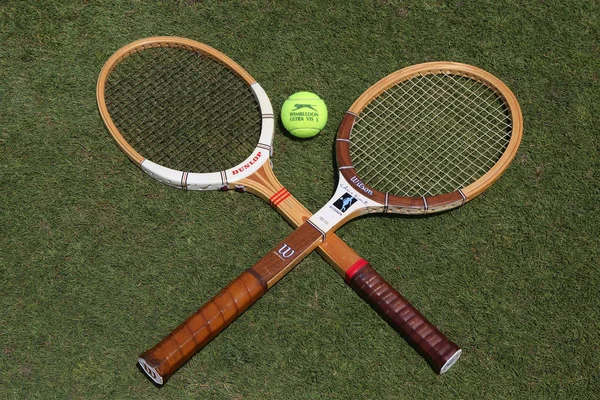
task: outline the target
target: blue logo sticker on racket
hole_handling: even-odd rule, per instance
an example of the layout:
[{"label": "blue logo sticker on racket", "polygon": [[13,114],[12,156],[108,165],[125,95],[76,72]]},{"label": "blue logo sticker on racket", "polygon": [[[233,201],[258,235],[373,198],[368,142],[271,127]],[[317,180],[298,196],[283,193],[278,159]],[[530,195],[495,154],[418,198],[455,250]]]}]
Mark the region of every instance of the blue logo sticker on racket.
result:
[{"label": "blue logo sticker on racket", "polygon": [[342,212],[346,212],[357,200],[352,196],[348,193],[346,193],[340,197],[333,205],[339,210]]}]

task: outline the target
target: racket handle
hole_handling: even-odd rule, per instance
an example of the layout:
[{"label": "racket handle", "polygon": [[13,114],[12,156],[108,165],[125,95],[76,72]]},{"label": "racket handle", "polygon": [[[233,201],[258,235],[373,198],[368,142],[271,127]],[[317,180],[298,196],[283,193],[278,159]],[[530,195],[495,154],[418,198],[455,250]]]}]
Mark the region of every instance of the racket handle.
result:
[{"label": "racket handle", "polygon": [[201,349],[262,296],[267,289],[266,283],[256,277],[250,268],[244,272],[179,326],[153,348],[142,353],[138,360],[145,373],[155,382],[160,385],[164,384],[175,371]]},{"label": "racket handle", "polygon": [[366,301],[398,332],[404,337],[406,341],[424,357],[438,375],[447,371],[458,359],[462,351],[456,344],[451,341],[432,324],[414,307],[406,300],[365,261],[363,266],[351,275],[347,275],[346,279],[348,284]]}]

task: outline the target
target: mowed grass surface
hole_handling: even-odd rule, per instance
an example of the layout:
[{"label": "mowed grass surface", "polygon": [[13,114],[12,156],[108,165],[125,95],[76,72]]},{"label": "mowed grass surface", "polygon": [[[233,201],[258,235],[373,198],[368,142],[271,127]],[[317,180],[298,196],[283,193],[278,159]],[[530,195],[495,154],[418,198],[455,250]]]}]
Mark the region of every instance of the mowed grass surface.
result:
[{"label": "mowed grass surface", "polygon": [[[0,397],[4,399],[36,398],[85,399],[185,398],[286,399],[433,399],[437,398],[500,399],[596,398],[599,385],[599,263],[600,137],[599,133],[600,7],[597,2],[521,1],[333,1],[329,2],[61,1],[7,1],[0,2]],[[104,62],[117,49],[134,40],[153,35],[178,35],[207,43],[232,57],[258,80],[270,96],[277,113],[288,95],[304,89],[318,93],[329,105],[330,122],[320,135],[308,141],[293,140],[278,126],[273,163],[280,181],[313,212],[328,200],[335,184],[333,141],[342,114],[368,86],[399,68],[424,61],[445,60],[474,64],[498,76],[514,91],[521,105],[525,123],[524,139],[513,165],[489,191],[466,206],[444,214],[421,218],[375,216],[353,221],[338,233],[465,351],[457,365],[441,378],[384,322],[348,288],[326,262],[314,253],[176,374],[161,390],[152,385],[136,367],[137,355],[155,343],[292,230],[281,217],[255,196],[233,193],[190,193],[167,188],[142,174],[115,146],[101,122],[95,103],[95,81]]]}]

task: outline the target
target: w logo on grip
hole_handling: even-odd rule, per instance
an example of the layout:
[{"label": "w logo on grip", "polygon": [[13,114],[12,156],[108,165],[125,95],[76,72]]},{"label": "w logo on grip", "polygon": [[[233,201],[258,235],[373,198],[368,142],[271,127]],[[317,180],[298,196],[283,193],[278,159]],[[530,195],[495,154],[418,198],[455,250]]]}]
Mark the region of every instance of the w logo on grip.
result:
[{"label": "w logo on grip", "polygon": [[288,245],[287,244],[283,244],[283,245],[278,251],[278,255],[283,258],[286,259],[294,255],[295,251]]}]

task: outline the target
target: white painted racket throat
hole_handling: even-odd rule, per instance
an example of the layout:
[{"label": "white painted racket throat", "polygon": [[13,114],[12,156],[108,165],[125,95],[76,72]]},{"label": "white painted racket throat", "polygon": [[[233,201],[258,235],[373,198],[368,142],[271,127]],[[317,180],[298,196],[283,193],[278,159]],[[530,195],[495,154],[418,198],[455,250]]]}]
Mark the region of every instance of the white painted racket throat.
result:
[{"label": "white painted racket throat", "polygon": [[[364,195],[347,181],[345,177],[340,174],[337,188],[333,196],[328,203],[313,215],[308,221],[325,235],[330,231],[338,228],[345,221],[359,215],[371,212],[383,211],[387,205],[375,202]],[[356,186],[362,187],[364,191],[369,191],[369,188],[361,184],[357,177],[356,179],[360,184]]]}]

